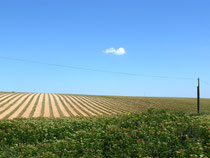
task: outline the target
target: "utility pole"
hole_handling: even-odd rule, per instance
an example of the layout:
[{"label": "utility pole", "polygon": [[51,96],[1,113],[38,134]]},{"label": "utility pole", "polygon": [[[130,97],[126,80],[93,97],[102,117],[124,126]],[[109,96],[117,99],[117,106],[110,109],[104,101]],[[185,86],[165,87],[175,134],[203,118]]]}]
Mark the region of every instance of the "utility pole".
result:
[{"label": "utility pole", "polygon": [[200,112],[200,79],[198,77],[198,81],[197,92],[197,111],[199,115]]}]

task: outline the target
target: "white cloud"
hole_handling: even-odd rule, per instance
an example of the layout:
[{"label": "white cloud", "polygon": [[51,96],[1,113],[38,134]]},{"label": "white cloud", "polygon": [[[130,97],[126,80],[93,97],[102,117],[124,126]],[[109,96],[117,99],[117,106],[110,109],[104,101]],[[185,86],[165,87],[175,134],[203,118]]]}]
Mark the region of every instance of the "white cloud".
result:
[{"label": "white cloud", "polygon": [[110,54],[108,53],[112,53],[116,55],[122,55],[126,54],[126,52],[124,48],[121,47],[117,49],[113,48],[110,48],[105,50],[105,53]]}]

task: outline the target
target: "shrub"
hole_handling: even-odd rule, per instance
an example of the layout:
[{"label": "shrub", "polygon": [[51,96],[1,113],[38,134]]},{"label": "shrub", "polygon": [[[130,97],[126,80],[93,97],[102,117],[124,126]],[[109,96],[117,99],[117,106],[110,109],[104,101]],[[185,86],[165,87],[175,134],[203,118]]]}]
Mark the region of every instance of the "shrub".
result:
[{"label": "shrub", "polygon": [[112,116],[81,118],[70,118],[48,119],[41,118],[39,119],[24,119],[4,120],[0,121],[0,157],[197,157],[208,157],[209,153],[209,115],[190,116],[183,113],[172,113],[164,110],[160,111],[150,110],[146,113],[140,114],[135,114],[129,113],[121,115]]}]

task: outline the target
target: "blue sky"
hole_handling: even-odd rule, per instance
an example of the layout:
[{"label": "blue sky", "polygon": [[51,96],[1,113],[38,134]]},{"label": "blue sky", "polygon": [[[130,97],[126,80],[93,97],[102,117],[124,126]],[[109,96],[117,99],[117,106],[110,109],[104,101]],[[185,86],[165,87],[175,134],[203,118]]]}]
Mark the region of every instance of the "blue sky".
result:
[{"label": "blue sky", "polygon": [[[194,78],[199,77],[209,83],[210,81],[210,75],[209,71],[210,65],[210,0],[201,0],[120,0],[63,0],[59,1],[51,0],[0,0],[0,56],[33,60],[51,63],[80,67],[151,75],[176,76]],[[1,82],[0,91],[12,91],[37,92],[110,95],[156,96],[187,97],[196,97],[196,80],[181,80],[139,77],[78,70],[21,62],[0,59]],[[210,97],[210,86],[205,84],[201,83],[201,97]],[[120,52],[120,56],[113,53],[105,53],[109,48],[113,48],[111,52]]]}]

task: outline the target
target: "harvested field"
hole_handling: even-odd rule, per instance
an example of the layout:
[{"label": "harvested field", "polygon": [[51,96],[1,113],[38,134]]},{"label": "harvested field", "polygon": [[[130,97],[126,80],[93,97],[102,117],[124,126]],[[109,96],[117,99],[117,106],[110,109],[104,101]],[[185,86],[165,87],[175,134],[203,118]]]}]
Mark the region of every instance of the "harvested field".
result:
[{"label": "harvested field", "polygon": [[91,99],[86,96],[74,95],[52,94],[27,93],[0,93],[0,119],[4,119],[25,118],[35,118],[42,117],[51,118],[66,117],[87,116],[85,117],[92,116],[118,114],[124,112],[123,107],[119,108],[112,103],[113,108],[110,108],[109,103],[103,104],[100,102],[97,103],[97,100]]},{"label": "harvested field", "polygon": [[[188,113],[196,113],[196,99],[190,98],[172,98],[138,97],[129,97],[107,96],[76,95],[58,94],[51,94],[29,93],[10,93],[6,92],[4,93],[0,93],[0,119],[28,118],[34,118],[43,117],[48,118],[71,117],[76,117],[83,116],[88,117],[92,116],[113,115],[129,112],[143,112],[150,108],[161,109],[167,109],[173,111],[182,111]],[[201,112],[210,113],[210,99],[201,99]]]}]

